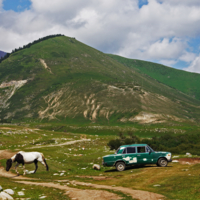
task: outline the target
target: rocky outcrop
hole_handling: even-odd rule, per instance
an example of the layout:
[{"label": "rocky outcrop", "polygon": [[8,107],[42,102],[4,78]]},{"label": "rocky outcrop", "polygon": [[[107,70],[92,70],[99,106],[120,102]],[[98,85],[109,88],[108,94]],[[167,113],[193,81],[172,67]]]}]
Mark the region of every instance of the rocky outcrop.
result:
[{"label": "rocky outcrop", "polygon": [[25,84],[27,83],[27,80],[22,80],[16,81],[15,80],[8,82],[4,82],[0,85],[0,89],[2,89],[6,88],[4,96],[3,94],[2,96],[0,92],[0,107],[5,108],[9,106],[9,103],[6,102],[13,96],[15,92]]}]

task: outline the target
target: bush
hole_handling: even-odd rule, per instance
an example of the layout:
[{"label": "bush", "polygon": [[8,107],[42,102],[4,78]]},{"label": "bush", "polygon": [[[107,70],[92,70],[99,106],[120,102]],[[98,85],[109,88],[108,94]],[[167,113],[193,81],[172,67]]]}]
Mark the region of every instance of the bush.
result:
[{"label": "bush", "polygon": [[167,134],[160,137],[154,137],[150,139],[141,139],[137,136],[133,135],[133,133],[128,133],[129,137],[125,137],[123,133],[119,132],[119,138],[114,140],[110,140],[108,144],[111,150],[117,149],[122,145],[135,144],[140,143],[147,144],[153,149],[157,151],[168,151],[177,154],[185,154],[188,152],[192,154],[199,155],[200,155],[200,136],[198,133],[192,134],[175,135],[171,135]]},{"label": "bush", "polygon": [[107,145],[110,147],[110,150],[115,150],[119,148],[119,146],[123,145],[122,144],[122,141],[119,139],[115,139],[117,140],[110,140]]},{"label": "bush", "polygon": [[140,143],[140,138],[137,136],[136,136],[129,132],[129,134],[128,132],[129,137],[127,137],[123,134],[125,133],[119,132],[119,139],[111,140],[109,141],[107,145],[110,147],[110,150],[117,150],[121,145],[125,145],[132,144]]}]

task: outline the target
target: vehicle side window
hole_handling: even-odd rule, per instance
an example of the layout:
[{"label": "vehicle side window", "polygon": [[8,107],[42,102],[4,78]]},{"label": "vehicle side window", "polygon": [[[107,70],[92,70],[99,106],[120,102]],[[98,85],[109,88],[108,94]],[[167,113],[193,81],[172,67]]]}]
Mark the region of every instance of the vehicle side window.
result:
[{"label": "vehicle side window", "polygon": [[122,154],[126,154],[126,148],[124,149]]},{"label": "vehicle side window", "polygon": [[141,147],[137,147],[137,152],[140,153],[146,153],[146,151],[145,146]]},{"label": "vehicle side window", "polygon": [[146,152],[151,152],[151,151],[147,146],[146,148]]},{"label": "vehicle side window", "polygon": [[135,147],[127,147],[127,154],[132,153],[136,153]]}]

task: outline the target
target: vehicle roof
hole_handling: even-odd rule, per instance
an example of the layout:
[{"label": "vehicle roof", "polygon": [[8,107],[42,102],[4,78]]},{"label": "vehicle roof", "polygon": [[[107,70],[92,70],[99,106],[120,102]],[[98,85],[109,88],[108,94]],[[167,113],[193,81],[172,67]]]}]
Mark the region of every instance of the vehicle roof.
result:
[{"label": "vehicle roof", "polygon": [[125,147],[134,146],[138,147],[136,146],[147,146],[147,144],[131,144],[127,145],[123,145],[119,147]]}]

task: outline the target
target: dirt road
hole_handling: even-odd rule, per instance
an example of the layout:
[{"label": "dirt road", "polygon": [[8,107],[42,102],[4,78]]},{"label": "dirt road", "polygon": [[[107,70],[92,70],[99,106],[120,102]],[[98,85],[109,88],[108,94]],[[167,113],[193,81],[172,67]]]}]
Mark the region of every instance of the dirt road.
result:
[{"label": "dirt road", "polygon": [[[59,182],[67,182],[73,186],[79,185],[89,187],[91,187],[98,190],[84,189],[80,189],[72,187],[70,187],[66,185],[62,185],[54,183],[47,183],[31,182],[31,180],[39,180],[22,176],[17,176],[17,175],[10,172],[8,172],[4,169],[5,168],[0,166],[0,177],[3,176],[3,177],[12,178],[12,180],[16,179],[16,181],[14,182],[30,185],[39,185],[47,187],[51,187],[66,191],[66,195],[73,199],[82,200],[108,200],[115,199],[117,200],[122,198],[114,193],[102,190],[100,189],[106,189],[110,190],[119,191],[126,194],[131,196],[132,198],[142,200],[160,200],[164,199],[164,196],[162,195],[146,191],[136,190],[130,189],[132,188],[118,187],[120,186],[115,187],[107,185],[101,185],[75,181],[60,180]],[[1,150],[0,153],[0,159],[3,159],[11,157],[14,153],[6,150]],[[75,141],[70,141],[73,142]]]}]

